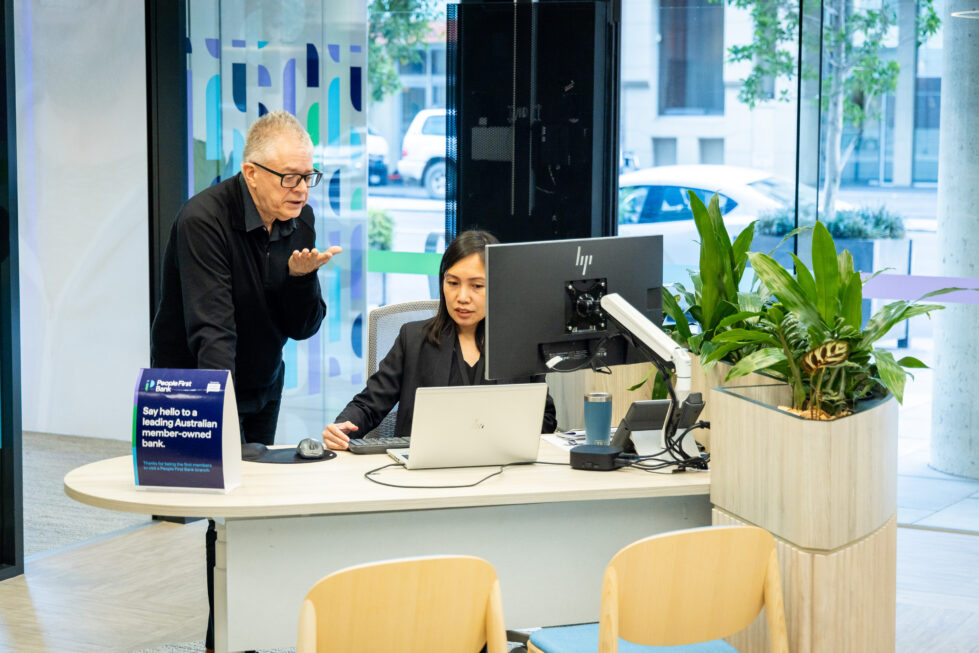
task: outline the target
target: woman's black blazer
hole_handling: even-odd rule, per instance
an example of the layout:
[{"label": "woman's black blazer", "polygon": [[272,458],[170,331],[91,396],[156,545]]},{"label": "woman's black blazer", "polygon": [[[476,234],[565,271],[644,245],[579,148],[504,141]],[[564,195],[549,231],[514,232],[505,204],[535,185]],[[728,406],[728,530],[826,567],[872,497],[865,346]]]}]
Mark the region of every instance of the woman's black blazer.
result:
[{"label": "woman's black blazer", "polygon": [[[420,387],[443,387],[449,385],[456,335],[451,326],[441,334],[440,345],[433,345],[426,337],[428,320],[404,323],[390,351],[381,362],[376,373],[369,378],[363,391],[354,397],[336,418],[335,423],[349,421],[358,426],[357,436],[362,437],[378,426],[394,406],[398,404],[395,434],[404,437],[410,436],[413,413],[415,391]],[[541,432],[550,433],[556,429],[555,405],[548,392]],[[499,383],[515,383],[544,382],[544,376],[504,380]],[[482,384],[497,384],[483,379]]]}]

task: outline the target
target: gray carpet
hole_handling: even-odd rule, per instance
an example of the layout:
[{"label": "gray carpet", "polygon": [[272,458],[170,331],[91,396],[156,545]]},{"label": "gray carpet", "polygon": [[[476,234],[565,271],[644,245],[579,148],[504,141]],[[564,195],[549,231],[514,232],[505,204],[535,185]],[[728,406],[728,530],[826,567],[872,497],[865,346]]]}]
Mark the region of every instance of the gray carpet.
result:
[{"label": "gray carpet", "polygon": [[107,458],[131,454],[131,443],[125,441],[23,432],[23,468],[24,544],[26,557],[54,551],[121,530],[149,523],[149,516],[106,510],[85,505],[70,499],[63,491],[63,477],[71,470],[81,465]]}]

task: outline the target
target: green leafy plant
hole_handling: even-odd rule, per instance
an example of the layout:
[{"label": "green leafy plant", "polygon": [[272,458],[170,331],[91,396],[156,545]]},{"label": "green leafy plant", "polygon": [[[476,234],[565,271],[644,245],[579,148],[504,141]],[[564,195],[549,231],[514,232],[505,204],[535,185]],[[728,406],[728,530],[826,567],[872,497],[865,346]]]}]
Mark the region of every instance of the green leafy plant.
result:
[{"label": "green leafy plant", "polygon": [[431,22],[440,15],[438,3],[434,0],[369,0],[368,48],[368,66],[367,73],[372,102],[377,103],[402,88],[397,65],[419,63],[427,46],[426,40],[432,29]]},{"label": "green leafy plant", "polygon": [[379,250],[388,251],[392,250],[393,240],[394,219],[384,210],[376,209],[368,209],[368,245],[370,250]]},{"label": "green leafy plant", "polygon": [[[757,293],[740,292],[739,288],[748,262],[748,254],[754,234],[754,223],[750,224],[732,241],[723,222],[718,195],[714,194],[706,206],[694,191],[688,191],[694,220],[700,239],[700,269],[688,271],[693,285],[690,291],[681,283],[672,284],[676,294],[665,288],[663,294],[663,310],[676,324],[665,328],[675,342],[704,357],[717,347],[712,341],[716,331],[724,329],[761,309],[761,298]],[[654,376],[653,398],[667,396],[665,387],[654,368],[641,382],[629,389],[636,389],[644,385],[650,376]],[[734,358],[741,352],[729,347],[726,351]],[[693,324],[688,320],[687,313],[694,320]]]},{"label": "green leafy plant", "polygon": [[837,211],[833,222],[827,225],[831,233],[835,238],[854,239],[858,238],[869,239],[895,239],[904,238],[906,234],[903,217],[881,205],[876,207],[865,206],[854,209],[841,209]]},{"label": "green leafy plant", "polygon": [[[900,215],[882,206],[865,206],[852,209],[839,209],[831,219],[822,222],[832,236],[839,239],[897,239],[905,237],[904,221]],[[760,215],[755,229],[757,234],[775,236],[784,236],[795,228],[795,213],[790,207],[766,211]],[[800,215],[800,223],[813,222],[810,206],[807,214]]]},{"label": "green leafy plant", "polygon": [[755,229],[759,235],[780,236],[785,234],[795,228],[795,214],[791,207],[781,207],[781,208],[764,211],[759,214]]},{"label": "green leafy plant", "polygon": [[[748,254],[754,235],[754,223],[750,224],[732,241],[723,222],[718,195],[714,195],[706,206],[696,193],[689,191],[692,212],[700,240],[700,268],[689,272],[693,289],[688,291],[683,284],[672,284],[677,294],[663,292],[663,311],[676,322],[671,334],[675,341],[697,354],[706,354],[715,349],[712,340],[716,332],[760,309],[761,305],[757,294],[740,292],[739,288],[748,262]],[[687,317],[688,312],[699,328],[694,329]]]},{"label": "green leafy plant", "polygon": [[753,349],[736,362],[728,375],[727,380],[762,371],[786,380],[793,389],[793,408],[809,417],[845,415],[854,409],[858,400],[890,393],[901,403],[908,369],[927,367],[919,360],[909,356],[896,361],[890,352],[874,347],[874,343],[901,321],[945,307],[941,305],[918,303],[925,298],[959,289],[947,288],[929,293],[914,301],[896,301],[883,306],[863,327],[861,310],[863,278],[854,270],[852,257],[847,250],[838,253],[832,235],[822,223],[815,223],[812,242],[812,271],[794,254],[795,277],[767,254],[751,252],[747,256],[765,291],[773,296],[759,310],[743,319],[740,325],[714,336],[713,341],[717,347],[707,358],[715,361],[722,349]]},{"label": "green leafy plant", "polygon": [[[825,218],[832,219],[844,169],[867,125],[880,118],[884,98],[896,88],[901,66],[892,57],[884,56],[888,35],[898,24],[897,3],[862,3],[845,0],[825,0],[819,3],[804,3],[799,0],[728,0],[728,4],[749,11],[754,25],[749,43],[737,43],[728,48],[729,60],[751,67],[737,96],[751,108],[772,101],[798,101],[778,79],[790,79],[801,73],[803,84],[819,86],[819,90],[825,158],[823,181]],[[909,8],[918,15],[911,18],[917,42],[922,43],[937,32],[941,22],[932,0],[922,0]],[[856,129],[857,137],[844,140],[843,135],[846,125]],[[817,24],[818,29],[803,28],[800,41],[799,26]],[[901,12],[909,10],[902,4]]]}]

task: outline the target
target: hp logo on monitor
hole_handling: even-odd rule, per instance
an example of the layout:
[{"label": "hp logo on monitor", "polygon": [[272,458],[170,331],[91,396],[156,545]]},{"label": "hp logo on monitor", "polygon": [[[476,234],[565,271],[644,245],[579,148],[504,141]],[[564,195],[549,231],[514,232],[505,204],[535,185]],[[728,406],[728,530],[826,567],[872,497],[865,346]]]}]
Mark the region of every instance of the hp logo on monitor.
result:
[{"label": "hp logo on monitor", "polygon": [[575,266],[582,266],[582,275],[587,275],[587,268],[592,262],[592,255],[582,255],[581,250],[581,246],[578,246],[577,250]]}]

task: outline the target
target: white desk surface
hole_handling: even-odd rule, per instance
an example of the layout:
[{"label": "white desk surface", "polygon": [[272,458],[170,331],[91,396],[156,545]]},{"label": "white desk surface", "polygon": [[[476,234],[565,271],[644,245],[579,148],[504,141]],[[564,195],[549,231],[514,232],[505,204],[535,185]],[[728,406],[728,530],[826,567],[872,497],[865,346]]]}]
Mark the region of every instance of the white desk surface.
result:
[{"label": "white desk surface", "polygon": [[[581,471],[555,465],[514,466],[472,488],[426,489],[391,488],[372,483],[363,477],[364,472],[392,462],[386,454],[364,455],[339,452],[336,459],[308,464],[278,464],[242,463],[242,485],[226,494],[140,490],[135,487],[131,456],[108,459],[76,468],[64,477],[65,494],[83,503],[112,510],[183,517],[237,518],[356,513],[595,500],[659,497],[710,494],[710,478],[707,472],[689,472],[678,474],[656,474],[633,469],[622,469],[612,472]],[[409,485],[449,485],[473,482],[497,469],[492,467],[441,470],[408,470],[391,467],[375,476],[386,482]],[[542,440],[539,461],[567,462],[569,454]]]}]

